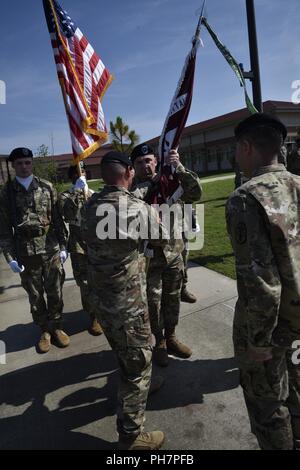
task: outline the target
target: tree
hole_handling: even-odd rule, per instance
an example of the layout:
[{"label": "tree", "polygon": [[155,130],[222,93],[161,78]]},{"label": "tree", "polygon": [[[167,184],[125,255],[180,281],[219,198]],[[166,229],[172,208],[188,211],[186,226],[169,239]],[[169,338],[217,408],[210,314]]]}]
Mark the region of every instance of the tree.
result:
[{"label": "tree", "polygon": [[129,155],[132,151],[134,147],[139,143],[139,137],[134,130],[130,130],[128,124],[124,123],[121,117],[117,116],[115,123],[110,120],[110,129],[112,141],[112,145],[115,150]]},{"label": "tree", "polygon": [[38,157],[45,157],[49,155],[49,151],[48,146],[47,146],[43,144],[41,145],[37,148],[37,150],[35,156]]},{"label": "tree", "polygon": [[58,193],[61,192],[63,186],[58,179],[58,164],[54,160],[50,158],[45,159],[43,158],[49,156],[48,149],[47,145],[41,144],[37,149],[33,163],[33,174],[41,178],[49,181],[53,184],[56,189]]}]

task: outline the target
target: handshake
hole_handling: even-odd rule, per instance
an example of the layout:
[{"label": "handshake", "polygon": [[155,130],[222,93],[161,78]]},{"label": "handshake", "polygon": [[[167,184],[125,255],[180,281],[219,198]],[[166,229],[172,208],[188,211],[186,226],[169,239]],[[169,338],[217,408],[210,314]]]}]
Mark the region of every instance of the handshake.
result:
[{"label": "handshake", "polygon": [[[18,261],[14,260],[12,260],[12,261],[8,263],[11,269],[14,273],[19,273],[19,274],[25,271],[25,267],[24,266],[19,264]],[[61,264],[63,265],[67,259],[68,258],[68,254],[67,251],[63,250],[62,249],[59,254]]]}]

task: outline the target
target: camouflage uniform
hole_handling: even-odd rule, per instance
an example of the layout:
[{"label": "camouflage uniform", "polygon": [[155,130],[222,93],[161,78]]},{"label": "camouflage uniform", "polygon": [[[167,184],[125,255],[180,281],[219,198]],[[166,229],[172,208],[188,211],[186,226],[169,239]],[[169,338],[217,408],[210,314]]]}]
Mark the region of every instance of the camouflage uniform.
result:
[{"label": "camouflage uniform", "polygon": [[[147,291],[151,328],[158,343],[163,337],[163,329],[173,329],[178,324],[180,307],[180,299],[184,268],[182,253],[184,249],[184,243],[182,238],[176,239],[171,235],[174,228],[171,223],[171,232],[170,243],[163,247],[153,247],[153,257],[151,257],[147,274]],[[200,183],[196,174],[188,170],[180,163],[176,169],[176,173],[185,193],[181,197],[182,201],[188,201],[189,203],[200,199],[202,191]],[[148,201],[150,193],[155,189],[151,182],[140,182],[136,181],[136,186],[134,194]],[[182,202],[174,204],[179,213],[182,213]]]},{"label": "camouflage uniform", "polygon": [[[20,274],[22,286],[28,293],[34,322],[40,326],[42,330],[46,330],[48,323],[52,329],[60,328],[63,307],[62,290],[65,274],[59,258],[59,250],[66,250],[65,228],[57,209],[57,197],[56,192],[51,183],[34,176],[32,182],[27,191],[15,178],[12,182],[12,189],[16,210],[17,231],[15,239],[13,239],[12,221],[12,213],[7,183],[0,194],[0,244],[6,259],[8,263],[16,258],[15,241],[19,252],[20,263],[24,265],[25,271]],[[47,306],[44,297],[44,290],[47,297]]]},{"label": "camouflage uniform", "polygon": [[[236,258],[236,266],[238,293],[239,297],[236,305],[233,330],[234,347],[240,370],[240,378],[250,419],[252,432],[255,434],[262,449],[292,449],[295,441],[300,443],[300,366],[292,363],[292,342],[300,338],[300,239],[299,228],[300,178],[289,173],[282,164],[261,167],[256,175],[232,194],[227,204],[226,211],[227,225]],[[247,353],[251,350],[259,352],[271,351],[273,359],[263,362],[253,362]]]},{"label": "camouflage uniform", "polygon": [[[116,353],[120,368],[121,378],[118,395],[117,426],[120,435],[138,436],[141,431],[144,420],[144,416],[151,375],[152,362],[151,331],[147,304],[145,271],[141,267],[141,256],[143,241],[138,237],[129,234],[127,238],[119,239],[121,232],[118,224],[120,213],[122,219],[126,221],[126,213],[119,211],[119,202],[127,203],[128,211],[128,223],[131,224],[138,220],[139,215],[145,210],[148,219],[157,221],[157,215],[153,209],[142,201],[137,199],[125,189],[114,186],[107,186],[99,193],[95,193],[83,208],[81,226],[83,238],[87,245],[87,253],[89,262],[88,269],[91,302],[94,306],[100,323],[111,347]],[[97,208],[109,203],[111,215],[115,210],[117,223],[116,239],[108,238],[101,240],[97,235],[96,230],[101,220],[101,216],[96,216]],[[168,241],[157,240],[152,243],[164,244]]]},{"label": "camouflage uniform", "polygon": [[287,147],[284,145],[282,145],[280,151],[280,152],[278,156],[278,163],[280,163],[284,165],[287,169]]},{"label": "camouflage uniform", "polygon": [[80,210],[88,199],[92,196],[93,191],[89,190],[88,191],[86,200],[82,190],[77,190],[72,187],[59,195],[59,208],[63,218],[69,225],[68,251],[70,254],[74,278],[77,284],[80,288],[82,305],[85,312],[89,314],[92,320],[95,318],[95,314],[92,310],[92,305],[90,304],[89,289],[87,281],[87,269],[88,261],[86,253],[86,246],[81,236],[80,226],[81,220]]},{"label": "camouflage uniform", "polygon": [[290,172],[299,176],[300,174],[300,145],[295,144],[294,148],[293,149],[289,154],[287,158],[287,168]]}]

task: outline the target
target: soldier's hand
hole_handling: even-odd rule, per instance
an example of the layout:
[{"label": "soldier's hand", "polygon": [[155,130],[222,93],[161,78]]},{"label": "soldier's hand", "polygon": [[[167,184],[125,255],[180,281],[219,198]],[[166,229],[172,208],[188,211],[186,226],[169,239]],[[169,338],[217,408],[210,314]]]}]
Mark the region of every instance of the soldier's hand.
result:
[{"label": "soldier's hand", "polygon": [[14,273],[22,273],[25,269],[26,268],[22,265],[20,266],[16,260],[14,260],[10,262],[9,265],[11,269]]},{"label": "soldier's hand", "polygon": [[64,264],[68,257],[68,253],[64,250],[63,250],[61,251],[60,252],[60,256],[59,254],[60,258],[61,264]]},{"label": "soldier's hand", "polygon": [[165,160],[165,162],[167,165],[171,165],[176,168],[177,168],[180,162],[180,158],[178,153],[177,150],[172,150],[174,149],[170,150],[168,155]]},{"label": "soldier's hand", "polygon": [[79,177],[76,181],[75,186],[74,184],[74,189],[81,190],[85,190],[87,186],[86,178],[83,176]]},{"label": "soldier's hand", "polygon": [[265,350],[248,346],[247,354],[249,359],[254,362],[258,362],[259,363],[271,360],[273,356],[272,355],[271,351],[267,349]]}]

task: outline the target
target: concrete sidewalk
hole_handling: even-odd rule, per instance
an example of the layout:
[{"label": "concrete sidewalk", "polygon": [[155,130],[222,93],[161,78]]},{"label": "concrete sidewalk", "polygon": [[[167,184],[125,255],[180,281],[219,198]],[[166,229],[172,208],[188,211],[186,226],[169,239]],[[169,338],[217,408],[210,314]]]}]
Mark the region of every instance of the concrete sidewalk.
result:
[{"label": "concrete sidewalk", "polygon": [[[88,318],[81,310],[79,291],[74,282],[69,262],[66,263],[66,280],[64,288],[65,316],[65,329],[71,336],[71,345],[65,350],[53,346],[49,353],[42,355],[36,353],[35,344],[39,336],[39,329],[32,323],[26,294],[21,287],[18,275],[13,275],[1,256],[0,267],[0,339],[6,343],[6,364],[0,364],[1,383],[0,390],[0,449],[116,449],[115,415],[117,384],[117,364],[104,336],[93,337],[87,332]],[[163,449],[191,450],[196,449],[252,449],[257,447],[255,438],[250,434],[248,419],[241,390],[238,386],[238,373],[233,356],[231,337],[233,310],[236,297],[236,285],[234,281],[204,268],[193,265],[189,271],[189,289],[198,295],[198,303],[182,305],[178,336],[193,347],[193,355],[190,360],[170,359],[170,365],[165,369],[154,368],[154,373],[163,375],[166,379],[163,388],[148,400],[146,430],[162,429],[167,435]]]}]

